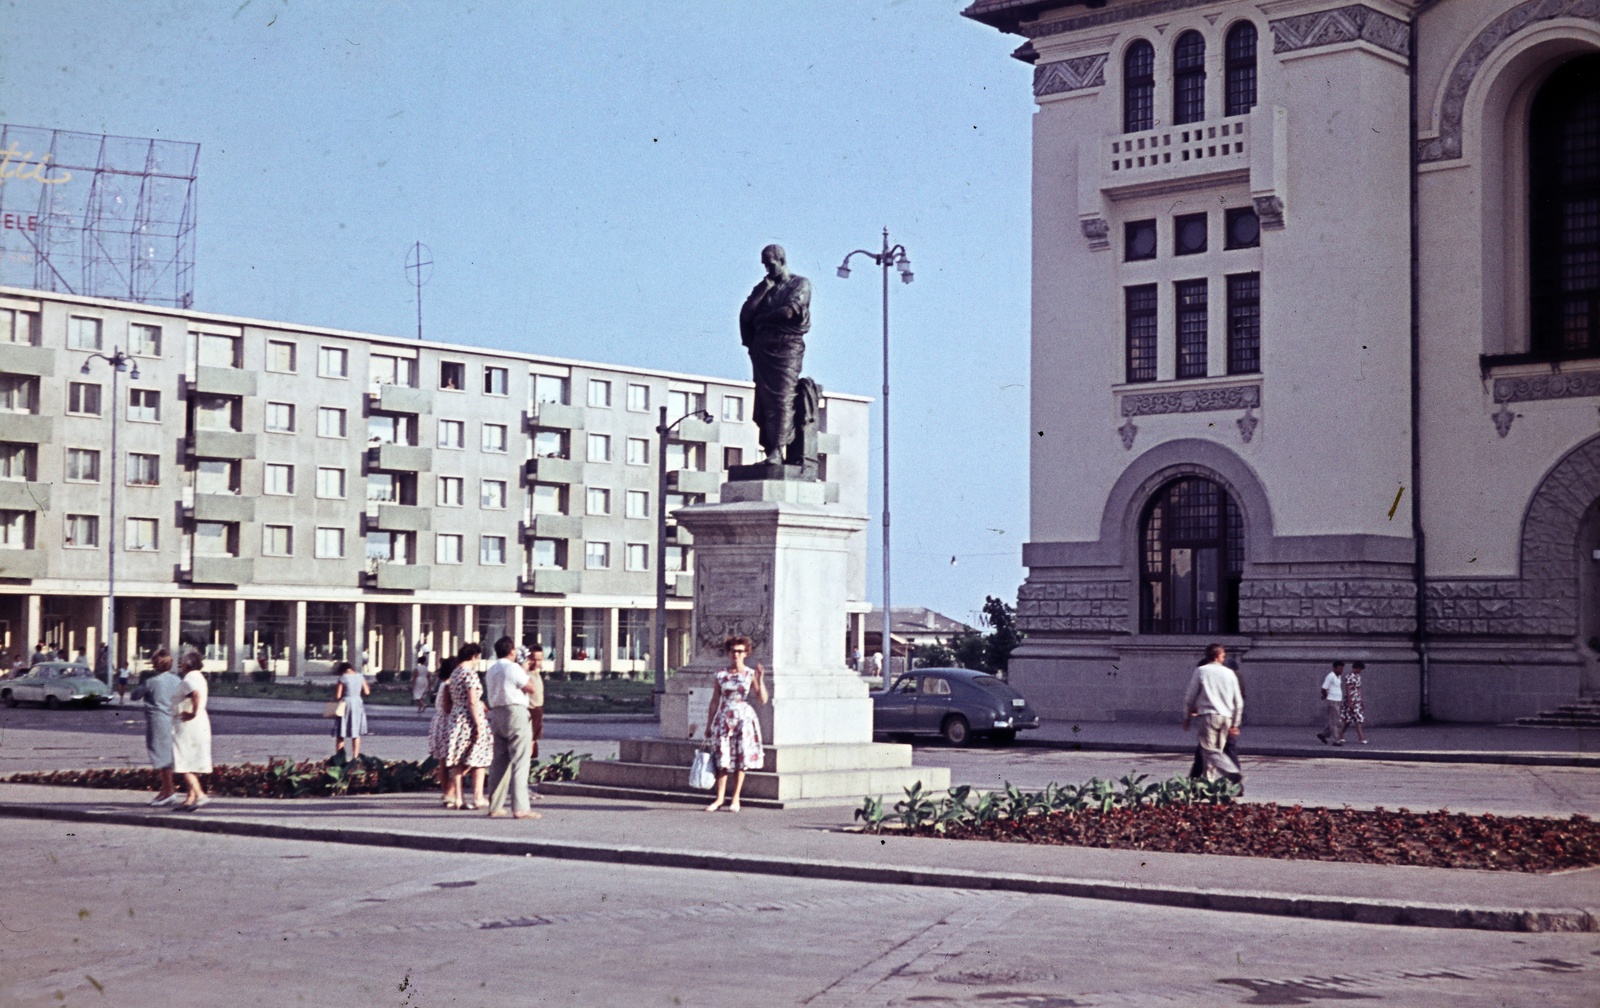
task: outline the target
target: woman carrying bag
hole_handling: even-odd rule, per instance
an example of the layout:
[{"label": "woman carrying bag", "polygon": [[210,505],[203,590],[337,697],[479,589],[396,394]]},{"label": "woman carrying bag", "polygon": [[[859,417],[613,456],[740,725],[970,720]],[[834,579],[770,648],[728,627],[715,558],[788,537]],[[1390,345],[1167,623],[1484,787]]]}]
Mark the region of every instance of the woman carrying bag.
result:
[{"label": "woman carrying bag", "polygon": [[760,665],[753,670],[744,665],[753,648],[749,637],[730,637],[725,642],[725,651],[733,659],[733,665],[716,673],[713,696],[708,708],[706,737],[712,741],[716,766],[716,799],[705,811],[715,812],[724,804],[728,772],[734,772],[734,787],[729,809],[734,812],[740,811],[740,797],[747,770],[760,769],[764,764],[763,744],[757,714],[747,698],[753,690],[761,704],[769,701]]},{"label": "woman carrying bag", "polygon": [[335,708],[333,733],[336,754],[343,750],[347,737],[351,743],[350,760],[359,759],[361,738],[368,730],[363,698],[371,692],[364,675],[355,671],[349,662],[339,662],[333,671],[340,677],[335,689],[334,700]]}]

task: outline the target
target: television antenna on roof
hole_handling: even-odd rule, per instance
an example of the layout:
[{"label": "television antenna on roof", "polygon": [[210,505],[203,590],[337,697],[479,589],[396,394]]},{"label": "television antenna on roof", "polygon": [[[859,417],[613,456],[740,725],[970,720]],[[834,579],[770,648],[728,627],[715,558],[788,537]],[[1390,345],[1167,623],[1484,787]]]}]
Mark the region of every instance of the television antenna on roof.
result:
[{"label": "television antenna on roof", "polygon": [[421,288],[431,277],[433,264],[431,249],[418,240],[407,254],[405,268],[409,281],[416,289],[417,339],[422,340],[422,307]]}]

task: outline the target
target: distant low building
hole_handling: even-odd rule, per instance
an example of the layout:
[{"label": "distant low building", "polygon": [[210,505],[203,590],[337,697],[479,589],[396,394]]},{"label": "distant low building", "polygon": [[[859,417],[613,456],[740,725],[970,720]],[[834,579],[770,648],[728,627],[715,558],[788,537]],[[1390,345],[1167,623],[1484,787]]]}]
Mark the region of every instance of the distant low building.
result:
[{"label": "distant low building", "polygon": [[[968,632],[975,632],[975,628],[923,607],[892,607],[891,612],[892,656],[908,656],[914,647],[932,644],[945,645],[951,637]],[[865,618],[863,653],[869,655],[882,651],[882,606],[875,606]]]}]

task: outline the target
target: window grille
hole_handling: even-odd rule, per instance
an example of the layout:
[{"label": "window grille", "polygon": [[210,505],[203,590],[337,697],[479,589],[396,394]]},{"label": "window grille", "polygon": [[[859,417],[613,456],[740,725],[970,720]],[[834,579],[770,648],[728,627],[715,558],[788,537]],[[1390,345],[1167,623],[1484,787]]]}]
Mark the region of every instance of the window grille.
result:
[{"label": "window grille", "polygon": [[1257,30],[1251,22],[1240,22],[1230,29],[1225,42],[1225,116],[1248,114],[1257,102]]},{"label": "window grille", "polygon": [[1259,373],[1260,369],[1260,273],[1248,273],[1227,276],[1228,346],[1228,373],[1233,374]]},{"label": "window grille", "polygon": [[1156,381],[1157,325],[1157,285],[1150,284],[1125,288],[1126,314],[1126,381],[1131,382]]},{"label": "window grille", "polygon": [[1205,41],[1198,31],[1188,31],[1180,35],[1174,48],[1174,122],[1179,125],[1202,121],[1205,117],[1204,101],[1205,79]]},{"label": "window grille", "polygon": [[1584,56],[1567,63],[1548,79],[1536,96],[1530,123],[1532,295],[1532,350],[1538,356],[1554,359],[1600,355],[1600,56]]},{"label": "window grille", "polygon": [[1154,125],[1154,47],[1149,43],[1140,39],[1128,48],[1124,61],[1124,131],[1129,133],[1152,129]]},{"label": "window grille", "polygon": [[1205,377],[1207,373],[1207,346],[1208,332],[1207,279],[1176,281],[1178,351],[1177,356],[1177,378]]}]

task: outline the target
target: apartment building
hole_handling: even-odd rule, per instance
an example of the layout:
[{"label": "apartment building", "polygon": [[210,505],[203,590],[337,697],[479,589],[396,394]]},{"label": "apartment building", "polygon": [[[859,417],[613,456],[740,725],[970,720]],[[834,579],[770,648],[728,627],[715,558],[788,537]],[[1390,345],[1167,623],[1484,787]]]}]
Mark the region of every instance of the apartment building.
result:
[{"label": "apartment building", "polygon": [[[656,577],[668,579],[668,664],[685,660],[693,595],[693,542],[668,521],[664,569],[657,570],[657,510],[716,500],[727,469],[758,455],[752,383],[19,289],[0,287],[0,646],[12,656],[42,640],[92,657],[108,639],[108,581],[114,564],[117,657],[138,664],[159,646],[202,648],[212,669],[294,676],[321,674],[343,659],[378,670],[407,668],[419,643],[442,655],[465,641],[511,636],[544,645],[553,670],[588,675],[649,669]],[[829,392],[824,403],[823,466],[842,509],[867,512],[867,398]],[[857,537],[850,567],[851,628],[840,627],[840,657],[865,610],[865,538]],[[662,405],[670,421],[706,409],[714,420],[682,419],[665,445],[669,492],[659,500],[657,426]],[[127,370],[114,375],[104,356],[130,354]]]}]

